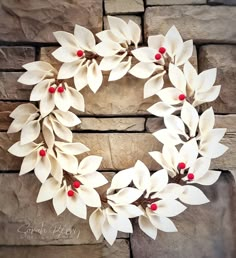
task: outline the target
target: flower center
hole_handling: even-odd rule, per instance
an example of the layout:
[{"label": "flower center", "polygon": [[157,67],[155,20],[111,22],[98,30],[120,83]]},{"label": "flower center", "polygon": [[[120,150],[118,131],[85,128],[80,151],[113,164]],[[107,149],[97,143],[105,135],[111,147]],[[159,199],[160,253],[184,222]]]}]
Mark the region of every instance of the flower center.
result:
[{"label": "flower center", "polygon": [[79,188],[81,184],[80,183],[79,181],[75,181],[74,180],[73,185],[75,188]]},{"label": "flower center", "polygon": [[153,211],[157,210],[158,206],[156,205],[158,204],[152,203],[150,207],[151,210]]},{"label": "flower center", "polygon": [[69,190],[67,193],[69,197],[75,196],[74,195],[74,191],[73,190]]},{"label": "flower center", "polygon": [[43,149],[42,148],[39,152],[39,155],[42,157],[46,156],[46,151]]},{"label": "flower center", "polygon": [[180,101],[182,101],[187,97],[183,94],[180,94],[178,98],[179,98]]},{"label": "flower center", "polygon": [[159,49],[159,53],[164,54],[166,51],[167,50],[163,47],[160,47]]},{"label": "flower center", "polygon": [[185,169],[186,165],[184,162],[180,162],[178,165],[178,168],[181,169]]},{"label": "flower center", "polygon": [[160,60],[161,58],[161,54],[159,53],[158,52],[155,56],[156,61],[157,60]]},{"label": "flower center", "polygon": [[194,174],[193,173],[189,173],[187,176],[189,180],[193,180],[194,178]]},{"label": "flower center", "polygon": [[84,55],[84,51],[80,50],[77,51],[77,56],[80,57],[82,57]]},{"label": "flower center", "polygon": [[55,88],[51,86],[52,87],[49,87],[48,91],[50,91],[48,92],[52,94],[55,93],[56,89]]},{"label": "flower center", "polygon": [[63,93],[64,92],[64,88],[61,86],[57,88],[57,90],[59,93]]}]

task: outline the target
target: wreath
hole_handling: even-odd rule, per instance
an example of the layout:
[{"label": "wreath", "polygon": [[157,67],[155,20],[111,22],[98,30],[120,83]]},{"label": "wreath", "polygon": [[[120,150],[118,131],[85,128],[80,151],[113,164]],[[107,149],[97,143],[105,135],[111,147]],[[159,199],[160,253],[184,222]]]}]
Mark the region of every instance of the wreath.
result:
[{"label": "wreath", "polygon": [[[97,45],[95,38],[90,30],[75,24],[74,34],[62,31],[55,32],[54,36],[61,46],[51,54],[62,63],[59,72],[50,64],[41,60],[23,65],[26,71],[17,81],[26,85],[35,85],[29,99],[37,104],[27,103],[19,105],[9,116],[14,119],[9,128],[8,133],[20,132],[20,140],[9,148],[10,153],[23,159],[19,175],[23,175],[33,170],[36,176],[42,184],[37,199],[37,204],[51,199],[57,216],[67,209],[76,216],[82,219],[87,219],[87,207],[95,208],[89,218],[89,224],[96,240],[103,236],[111,246],[115,241],[118,231],[132,233],[132,225],[130,219],[137,217],[140,229],[154,240],[157,235],[157,230],[168,232],[178,231],[170,218],[179,215],[187,208],[184,204],[195,205],[205,204],[210,201],[196,185],[210,185],[216,182],[222,172],[210,170],[211,159],[221,156],[228,148],[219,142],[227,130],[223,128],[213,128],[215,121],[214,112],[211,106],[199,116],[196,107],[203,103],[214,101],[218,97],[221,86],[214,86],[216,75],[216,68],[211,69],[198,73],[188,60],[193,54],[193,40],[184,41],[174,25],[165,35],[148,36],[148,46],[138,47],[141,34],[140,27],[131,20],[127,23],[120,18],[108,16],[109,29],[95,34],[100,41]],[[155,151],[148,153],[163,168],[151,174],[144,163],[138,160],[134,166],[116,173],[110,183],[98,170],[102,160],[101,156],[89,155],[79,162],[76,156],[89,151],[88,147],[79,142],[73,142],[72,128],[82,122],[71,110],[85,111],[84,99],[79,90],[87,86],[96,94],[103,82],[103,73],[109,72],[109,81],[118,80],[128,73],[140,79],[146,79],[144,86],[144,98],[157,95],[160,100],[148,109],[152,115],[164,118],[165,128],[153,133],[154,137],[163,144],[162,151]],[[107,190],[99,192],[100,187],[105,185]],[[71,77],[75,84],[68,81]]]}]

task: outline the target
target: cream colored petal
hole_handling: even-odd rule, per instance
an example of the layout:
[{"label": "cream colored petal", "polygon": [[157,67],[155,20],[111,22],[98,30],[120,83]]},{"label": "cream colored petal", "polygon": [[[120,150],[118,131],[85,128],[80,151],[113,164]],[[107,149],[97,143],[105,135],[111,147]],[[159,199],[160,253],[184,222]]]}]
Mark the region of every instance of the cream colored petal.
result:
[{"label": "cream colored petal", "polygon": [[193,53],[193,40],[187,40],[189,41],[185,41],[182,45],[182,48],[178,48],[176,52],[175,61],[175,65],[180,66],[187,62],[192,55]]},{"label": "cream colored petal", "polygon": [[155,49],[158,53],[158,51],[160,47],[165,47],[166,49],[166,41],[164,36],[162,35],[157,35],[153,36],[149,36],[148,39],[148,46],[153,49]]},{"label": "cream colored petal", "polygon": [[54,32],[53,34],[56,39],[61,46],[69,48],[75,48],[79,47],[79,46],[78,42],[73,34],[63,31],[56,31],[58,32]]},{"label": "cream colored petal", "polygon": [[129,70],[131,66],[131,56],[128,60],[128,61],[121,62],[118,66],[111,70],[108,81],[114,81],[119,79],[126,75],[126,74]]},{"label": "cream colored petal", "polygon": [[129,71],[129,73],[138,78],[145,79],[151,76],[156,69],[156,65],[152,63],[139,62],[139,63],[133,66]]},{"label": "cream colored petal", "polygon": [[192,96],[194,92],[195,88],[195,83],[197,79],[197,73],[195,69],[189,61],[187,61],[184,65],[183,69],[186,81],[187,81],[187,94],[190,96]]},{"label": "cream colored petal", "polygon": [[42,131],[45,143],[47,144],[48,148],[53,148],[54,143],[55,141],[55,137],[53,132],[52,125],[49,119],[48,118],[47,116],[43,121],[42,127]]},{"label": "cream colored petal", "polygon": [[120,189],[128,186],[131,182],[133,178],[133,175],[135,171],[134,168],[130,168],[120,171],[114,175],[112,179],[110,188],[108,189]]},{"label": "cream colored petal", "polygon": [[172,26],[167,33],[165,37],[167,42],[168,46],[167,50],[168,52],[171,56],[175,55],[178,49],[182,47],[183,42],[182,38],[180,34],[175,26]]},{"label": "cream colored petal", "polygon": [[87,74],[87,78],[88,84],[91,90],[95,93],[97,92],[97,91],[100,87],[102,85],[103,77],[102,73],[96,61],[93,60],[93,63],[89,65]]},{"label": "cream colored petal", "polygon": [[39,111],[37,107],[34,105],[30,103],[26,103],[28,104],[22,104],[16,107],[9,116],[12,118],[17,119],[18,117],[23,115],[24,114],[30,114],[28,115],[36,113]]},{"label": "cream colored petal", "polygon": [[67,195],[65,183],[64,186],[61,188],[60,189],[54,197],[53,200],[53,205],[55,210],[57,214],[58,215],[59,215],[66,209],[67,203],[67,198],[66,193]]},{"label": "cream colored petal", "polygon": [[[82,175],[84,175],[96,172],[96,171],[100,166],[102,161],[102,157],[93,155],[86,157],[80,162],[77,172]],[[85,151],[88,151],[87,146]],[[83,146],[82,145],[84,151],[84,144]]]},{"label": "cream colored petal", "polygon": [[213,107],[211,107],[204,111],[200,117],[199,122],[199,126],[200,134],[203,135],[207,134],[209,131],[213,129],[215,122],[214,112],[212,108]]},{"label": "cream colored petal", "polygon": [[62,93],[61,93],[57,91],[54,94],[54,100],[56,107],[60,110],[65,112],[69,110],[70,106],[71,106],[70,93],[67,87],[66,87]]},{"label": "cream colored petal", "polygon": [[63,125],[61,124],[56,120],[54,120],[52,119],[51,121],[53,129],[53,130],[58,137],[63,140],[67,142],[72,142],[73,135],[70,129],[69,129]]},{"label": "cream colored petal", "polygon": [[136,48],[138,47],[138,44],[140,40],[141,36],[141,30],[139,26],[134,22],[131,20],[129,20],[128,23],[128,32],[130,40],[133,42]]},{"label": "cream colored petal", "polygon": [[160,73],[150,78],[144,85],[144,98],[147,98],[152,96],[158,93],[158,91],[162,89],[164,84],[163,75],[166,73],[164,72],[165,73]]},{"label": "cream colored petal", "polygon": [[120,44],[113,41],[103,41],[99,43],[95,46],[95,52],[100,56],[105,57],[112,56],[116,54],[123,49]]},{"label": "cream colored petal", "polygon": [[63,152],[58,149],[56,149],[57,157],[57,159],[60,165],[64,170],[69,172],[75,174],[78,166],[78,161],[75,156],[68,154],[67,154]]},{"label": "cream colored petal", "polygon": [[101,202],[100,197],[96,190],[95,191],[92,187],[84,186],[86,185],[82,185],[78,188],[77,192],[78,191],[80,197],[87,206],[92,207],[101,207]]},{"label": "cream colored petal", "polygon": [[35,150],[41,145],[39,144],[37,144],[33,142],[26,144],[22,145],[21,143],[20,145],[20,141],[18,141],[9,148],[8,151],[9,152],[14,155],[18,157],[23,157],[28,155]]},{"label": "cream colored petal", "polygon": [[43,183],[44,183],[49,175],[51,171],[51,164],[49,159],[47,155],[45,156],[40,158],[36,165],[34,170],[35,174],[42,184]]},{"label": "cream colored petal", "polygon": [[53,79],[46,79],[40,82],[35,86],[31,92],[30,99],[30,101],[38,101],[42,99],[47,93],[49,85],[55,80]]},{"label": "cream colored petal", "polygon": [[39,156],[37,152],[38,151],[33,151],[33,152],[26,156],[25,157],[23,160],[19,174],[19,175],[23,175],[33,170],[37,164],[39,160]]},{"label": "cream colored petal", "polygon": [[119,42],[119,38],[110,30],[104,30],[102,31],[97,33],[96,36],[102,41],[113,41],[118,43]]},{"label": "cream colored petal", "polygon": [[185,77],[182,71],[176,66],[170,63],[169,68],[169,78],[172,84],[184,94],[186,94],[186,82]]},{"label": "cream colored petal", "polygon": [[48,73],[44,71],[36,70],[32,70],[34,71],[28,71],[21,75],[19,79],[17,81],[23,84],[28,85],[34,85],[40,82],[46,77]]},{"label": "cream colored petal", "polygon": [[21,134],[20,141],[22,145],[25,144],[32,142],[39,137],[40,131],[40,123],[37,119],[36,121],[31,121],[24,126],[21,132]]},{"label": "cream colored petal", "polygon": [[[70,197],[67,196],[67,208],[71,213],[80,218],[85,219],[86,219],[87,215],[87,208],[86,206],[80,197],[76,192],[74,192],[74,196]],[[70,188],[67,189],[70,190]]]},{"label": "cream colored petal", "polygon": [[102,227],[104,223],[105,219],[103,212],[98,208],[90,215],[89,222],[90,227],[97,241],[101,236],[102,234]]},{"label": "cream colored petal", "polygon": [[171,114],[175,112],[177,109],[166,103],[162,102],[157,102],[157,103],[153,105],[149,108],[146,110],[150,113],[158,117],[163,117]]},{"label": "cream colored petal", "polygon": [[140,48],[133,50],[132,53],[136,59],[138,59],[140,62],[151,63],[156,61],[155,56],[158,52],[158,50],[148,47],[140,47]]},{"label": "cream colored petal", "polygon": [[147,189],[148,186],[149,188],[150,178],[150,173],[148,169],[144,163],[139,160],[138,160],[135,165],[134,168],[135,171],[133,176],[133,180],[134,184],[138,189],[143,191]]},{"label": "cream colored petal", "polygon": [[116,55],[105,57],[102,59],[99,65],[100,69],[103,71],[109,71],[118,66],[119,64],[124,58],[127,54],[127,52],[123,53],[125,54],[120,55]]},{"label": "cream colored petal", "polygon": [[176,105],[183,102],[184,101],[179,100],[179,96],[184,93],[183,92],[176,88],[170,87],[169,87],[159,90],[157,94],[160,99],[165,103],[169,105]]},{"label": "cream colored petal", "polygon": [[159,141],[163,144],[170,145],[174,145],[174,146],[179,144],[183,143],[183,142],[179,136],[179,135],[174,132],[171,131],[167,129],[160,129],[160,130],[152,134],[159,140],[157,141]]},{"label": "cream colored petal", "polygon": [[65,112],[64,112],[60,110],[57,110],[53,111],[53,113],[56,117],[58,121],[62,124],[67,127],[72,127],[77,125],[81,123],[80,119],[73,113],[69,111]]},{"label": "cream colored petal", "polygon": [[111,245],[113,244],[117,236],[117,230],[110,225],[107,220],[106,218],[102,226],[102,233],[107,242]]},{"label": "cream colored petal", "polygon": [[59,70],[58,77],[58,79],[66,79],[74,77],[78,72],[80,68],[80,65],[83,63],[84,59],[78,59],[78,60],[71,62],[67,63],[63,63]]},{"label": "cream colored petal", "polygon": [[183,192],[179,198],[181,202],[192,205],[198,205],[208,203],[209,201],[208,199],[202,191],[196,187],[194,186],[187,185],[183,186],[184,191]]},{"label": "cream colored petal", "polygon": [[48,93],[41,99],[40,104],[40,112],[43,118],[44,117],[48,115],[48,114],[52,112],[55,107],[54,98],[54,96],[50,93]]},{"label": "cream colored petal", "polygon": [[84,98],[82,94],[76,90],[70,87],[68,87],[68,94],[70,95],[69,100],[70,98],[70,105],[77,110],[84,112],[85,111],[85,107]]},{"label": "cream colored petal", "polygon": [[86,28],[79,25],[75,25],[74,34],[81,48],[88,51],[93,51],[95,46],[95,40],[94,36],[91,31]]},{"label": "cream colored petal", "polygon": [[33,61],[35,62],[28,63],[23,65],[22,67],[27,70],[30,71],[35,71],[35,70],[47,72],[53,71],[51,72],[56,73],[56,69],[49,63],[42,61]]},{"label": "cream colored petal", "polygon": [[75,47],[60,47],[53,52],[52,51],[52,56],[53,56],[58,60],[61,62],[65,62],[67,63],[75,61],[76,61],[80,58],[77,56],[77,52],[79,49]]},{"label": "cream colored petal", "polygon": [[87,75],[88,63],[85,64],[80,66],[79,70],[78,71],[74,76],[74,82],[75,88],[79,91],[85,87],[88,83],[87,79]]},{"label": "cream colored petal", "polygon": [[88,151],[90,150],[83,144],[78,142],[71,143],[67,143],[63,142],[55,141],[55,146],[56,146],[63,152],[70,155],[78,155]]}]

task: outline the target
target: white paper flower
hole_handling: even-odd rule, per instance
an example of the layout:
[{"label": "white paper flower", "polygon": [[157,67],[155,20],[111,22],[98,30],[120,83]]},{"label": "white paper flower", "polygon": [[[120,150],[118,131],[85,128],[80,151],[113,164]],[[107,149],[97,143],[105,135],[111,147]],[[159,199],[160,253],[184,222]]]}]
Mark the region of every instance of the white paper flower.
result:
[{"label": "white paper flower", "polygon": [[[185,63],[192,56],[193,48],[193,44],[192,40],[190,40],[183,42],[182,38],[175,26],[171,26],[173,27],[167,32],[166,36],[161,35],[151,36],[148,37],[148,47],[142,47],[138,49],[132,51],[132,53],[140,62],[133,67],[129,72],[136,77],[144,79],[150,77],[154,72],[158,74],[155,75],[145,83],[144,88],[144,98],[146,98],[156,94],[161,90],[164,84],[163,77],[166,71],[170,70],[170,65],[173,64],[176,66],[179,66]],[[182,91],[178,96],[184,94]],[[161,70],[165,70],[165,71],[160,73]],[[174,75],[177,77],[179,75]]]},{"label": "white paper flower", "polygon": [[210,170],[209,171],[210,165],[210,159],[204,157],[200,157],[195,161],[189,169],[187,175],[181,180],[187,181],[187,183],[195,183],[203,185],[211,185],[215,183],[218,179],[221,173],[220,171]]},{"label": "white paper flower", "polygon": [[96,45],[95,49],[98,54],[103,57],[99,66],[101,70],[106,71],[111,71],[109,77],[108,81],[114,81],[119,79],[123,77],[129,70],[131,66],[132,57],[130,53],[131,45],[133,43],[136,49],[140,40],[141,31],[138,25],[131,20],[127,23],[121,19],[117,17],[107,16],[108,23],[110,28],[109,30],[105,30],[96,34],[96,36],[102,41]]},{"label": "white paper flower", "polygon": [[179,151],[177,149],[174,145],[167,145],[165,144],[162,149],[162,152],[157,151],[149,152],[152,158],[164,168],[168,171],[168,174],[172,177],[173,177],[180,173],[183,174],[185,170],[189,168],[196,160],[198,156],[198,146],[195,138],[194,138],[189,141],[183,144]]},{"label": "white paper flower", "polygon": [[81,26],[76,25],[74,31],[74,35],[70,33],[59,31],[55,32],[54,35],[58,42],[60,43],[61,47],[54,51],[52,54],[55,58],[64,63],[60,68],[58,75],[58,79],[66,79],[74,77],[74,83],[77,90],[79,91],[87,85],[89,86],[91,90],[95,93],[99,89],[101,85],[103,80],[103,76],[101,71],[98,65],[96,60],[97,56],[95,49],[95,44],[96,44],[94,36],[91,31]]},{"label": "white paper flower", "polygon": [[117,236],[118,231],[124,232],[127,233],[132,233],[133,229],[132,225],[130,221],[127,217],[122,215],[115,212],[110,208],[103,209],[99,208],[98,207],[91,215],[89,219],[89,221],[90,227],[94,235],[97,240],[98,240],[102,234],[107,241],[111,246],[113,244]]}]

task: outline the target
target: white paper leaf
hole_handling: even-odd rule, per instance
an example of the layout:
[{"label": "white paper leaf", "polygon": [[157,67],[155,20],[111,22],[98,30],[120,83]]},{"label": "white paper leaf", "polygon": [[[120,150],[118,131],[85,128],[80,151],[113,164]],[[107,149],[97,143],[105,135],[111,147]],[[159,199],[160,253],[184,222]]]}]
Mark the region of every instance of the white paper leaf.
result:
[{"label": "white paper leaf", "polygon": [[58,120],[51,119],[51,123],[53,128],[53,130],[58,137],[63,140],[67,142],[72,142],[72,138],[73,136],[71,130],[66,127],[58,122],[56,121]]},{"label": "white paper leaf", "polygon": [[194,180],[188,183],[197,183],[203,185],[211,185],[215,183],[219,178],[221,174],[221,171],[209,170],[208,169],[207,173],[197,180],[196,181]]},{"label": "white paper leaf", "polygon": [[93,188],[83,185],[82,185],[78,188],[77,192],[78,190],[79,195],[85,204],[91,207],[101,207],[101,202],[99,194]]},{"label": "white paper leaf", "polygon": [[163,144],[170,145],[174,145],[174,146],[179,144],[183,142],[179,136],[179,135],[172,131],[167,129],[161,129],[154,133],[153,132],[154,137],[155,137]]},{"label": "white paper leaf", "polygon": [[185,136],[188,140],[188,137],[185,131],[185,127],[183,122],[179,117],[172,115],[168,115],[170,116],[165,116],[164,119],[164,123],[167,129],[172,131],[176,133],[177,134],[178,134]]},{"label": "white paper leaf", "polygon": [[60,110],[65,112],[68,111],[71,105],[70,92],[69,94],[68,88],[64,88],[64,91],[61,93],[57,91],[54,94],[54,100],[56,107]]},{"label": "white paper leaf", "polygon": [[173,106],[167,104],[163,102],[159,102],[153,105],[149,108],[146,110],[150,113],[154,115],[159,117],[163,117],[171,114],[175,112],[176,110],[176,108],[172,107]]},{"label": "white paper leaf", "polygon": [[90,216],[89,220],[89,224],[92,231],[97,241],[101,236],[102,234],[102,227],[105,220],[105,218],[102,211],[100,209],[96,209]]},{"label": "white paper leaf", "polygon": [[140,61],[141,62],[147,63],[151,63],[156,61],[155,58],[155,56],[158,52],[158,50],[153,49],[149,47],[140,47],[140,48],[133,50],[132,53],[136,59]]},{"label": "white paper leaf", "polygon": [[120,43],[118,42],[120,42],[119,37],[118,37],[110,30],[103,30],[103,31],[96,33],[96,36],[102,41],[112,41]]},{"label": "white paper leaf", "polygon": [[62,124],[67,127],[72,127],[77,125],[81,123],[80,119],[73,113],[69,111],[65,112],[64,112],[60,110],[57,110],[53,111],[53,113],[56,117],[58,121]]},{"label": "white paper leaf", "polygon": [[152,195],[152,198],[159,198],[167,200],[172,199],[176,199],[181,195],[184,190],[181,185],[173,183],[171,183],[167,185],[162,191],[157,193],[156,195]]},{"label": "white paper leaf", "polygon": [[148,169],[144,163],[139,160],[138,160],[135,165],[134,168],[135,171],[133,176],[133,180],[134,184],[138,189],[143,191],[146,190],[149,185],[150,179],[150,173]]},{"label": "white paper leaf", "polygon": [[99,65],[99,68],[103,71],[109,71],[113,69],[118,66],[121,61],[122,61],[127,54],[127,52],[126,52],[122,55],[116,55],[105,57],[102,59]]},{"label": "white paper leaf", "polygon": [[[100,166],[102,161],[102,157],[93,155],[86,157],[80,162],[77,172],[78,173],[82,175],[88,174],[96,172],[96,171]],[[85,150],[87,151],[90,149]]]},{"label": "white paper leaf", "polygon": [[37,107],[34,105],[30,103],[26,103],[28,104],[22,104],[16,107],[9,116],[12,118],[17,119],[18,117],[23,115],[24,114],[28,114],[28,115],[36,113],[39,111]]},{"label": "white paper leaf", "polygon": [[55,106],[54,100],[54,96],[52,94],[48,93],[47,94],[46,93],[42,99],[41,98],[40,105],[40,112],[42,117],[44,117],[48,115],[50,113],[51,113]]},{"label": "white paper leaf", "polygon": [[80,65],[77,72],[74,76],[74,84],[78,92],[79,91],[82,89],[88,84],[87,79],[87,70],[88,66],[87,63],[83,65]]},{"label": "white paper leaf", "polygon": [[196,160],[198,156],[198,145],[195,138],[194,138],[183,144],[179,152],[180,160],[180,162],[184,162],[186,166],[186,168],[190,167]]},{"label": "white paper leaf", "polygon": [[211,106],[210,108],[209,108],[203,112],[204,113],[200,116],[199,123],[199,128],[201,135],[205,135],[207,133],[211,130],[213,129],[215,122],[214,112]]},{"label": "white paper leaf", "polygon": [[39,156],[37,152],[38,151],[33,151],[33,152],[26,156],[25,157],[23,160],[19,174],[20,176],[25,174],[29,172],[34,169],[39,160]]},{"label": "white paper leaf", "polygon": [[194,186],[186,185],[184,186],[183,187],[184,191],[183,192],[179,197],[180,201],[182,201],[184,203],[192,205],[199,205],[204,204],[209,202],[208,198],[205,195],[201,190]]},{"label": "white paper leaf", "polygon": [[143,215],[143,211],[135,205],[130,204],[128,205],[112,205],[112,208],[119,214],[128,218],[132,218],[137,217],[141,215]]},{"label": "white paper leaf", "polygon": [[111,183],[110,189],[120,189],[128,186],[131,182],[133,178],[134,173],[134,169],[133,168],[130,168],[120,171],[113,176]]},{"label": "white paper leaf", "polygon": [[117,230],[110,225],[107,220],[106,218],[102,227],[102,233],[107,242],[111,245],[113,244],[117,236]]},{"label": "white paper leaf", "polygon": [[49,175],[51,171],[51,164],[49,159],[47,155],[45,156],[40,158],[36,165],[34,170],[35,174],[42,184],[43,183],[44,183]]},{"label": "white paper leaf", "polygon": [[86,206],[78,194],[74,192],[74,196],[70,197],[67,197],[67,208],[70,212],[76,216],[80,217],[78,218],[86,219],[87,215],[87,210]]},{"label": "white paper leaf", "polygon": [[168,181],[168,174],[166,170],[164,169],[158,171],[153,174],[152,175],[150,179],[150,185],[147,190],[148,193],[159,192],[163,190],[167,185]]},{"label": "white paper leaf", "polygon": [[93,63],[89,65],[87,74],[87,78],[88,84],[91,90],[95,93],[96,93],[98,89],[99,89],[101,85],[103,80],[103,76],[101,71],[96,61],[93,60]]},{"label": "white paper leaf", "polygon": [[162,35],[155,35],[153,36],[149,36],[148,39],[148,46],[153,49],[159,50],[160,47],[166,47],[166,41],[164,36]]},{"label": "white paper leaf", "polygon": [[52,51],[52,56],[61,62],[67,62],[65,63],[76,61],[80,58],[77,55],[78,47],[60,47],[53,52]]},{"label": "white paper leaf", "polygon": [[161,89],[157,94],[161,100],[169,105],[174,105],[178,104],[182,102],[179,98],[180,95],[184,93],[179,90],[179,89],[171,87],[166,87],[168,88]]},{"label": "white paper leaf", "polygon": [[31,92],[30,97],[30,101],[38,101],[42,99],[47,93],[49,85],[55,80],[53,79],[46,79],[40,82],[35,86]]},{"label": "white paper leaf", "polygon": [[169,78],[172,84],[183,93],[185,94],[186,92],[186,82],[185,77],[182,71],[176,66],[170,63],[169,66]]},{"label": "white paper leaf", "polygon": [[78,60],[71,62],[67,63],[63,63],[60,68],[58,74],[58,79],[66,79],[74,77],[78,72],[84,60],[85,59],[78,59]]},{"label": "white paper leaf", "polygon": [[134,44],[137,49],[138,45],[138,44],[140,40],[141,35],[141,31],[139,26],[134,22],[131,20],[129,20],[128,25],[129,35],[131,40]]},{"label": "white paper leaf", "polygon": [[86,28],[76,24],[75,26],[74,33],[75,36],[78,42],[80,47],[85,50],[89,51],[93,51],[95,46],[95,39],[91,31]]},{"label": "white paper leaf", "polygon": [[189,61],[187,61],[184,65],[183,69],[184,73],[187,83],[187,91],[189,96],[192,96],[195,89],[195,83],[197,79],[197,73],[195,69]]},{"label": "white paper leaf", "polygon": [[117,214],[118,215],[113,215],[107,216],[107,219],[110,225],[117,230],[123,232],[128,233],[132,233],[133,231],[132,225],[129,219],[124,216]]},{"label": "white paper leaf", "polygon": [[56,149],[57,156],[57,160],[58,160],[62,168],[63,169],[71,173],[75,174],[78,166],[78,160],[72,155],[70,155],[60,151],[59,149]]},{"label": "white paper leaf", "polygon": [[216,72],[217,72],[216,68],[211,68],[213,69],[209,69],[202,72],[198,75],[197,84],[196,90],[199,92],[205,92],[212,88],[213,84],[214,85],[216,78]]},{"label": "white paper leaf", "polygon": [[21,138],[20,141],[22,145],[32,142],[39,137],[40,131],[40,124],[38,120],[34,121],[32,121],[25,125],[22,130],[21,134]]},{"label": "white paper leaf", "polygon": [[157,202],[157,206],[158,206],[157,210],[153,212],[155,213],[159,216],[164,217],[173,217],[178,215],[183,212],[186,208],[186,206],[185,206],[178,201],[168,199],[170,200],[161,200]]},{"label": "white paper leaf", "polygon": [[67,201],[66,203],[67,199],[66,194],[66,189],[65,184],[57,193],[54,197],[53,200],[53,205],[57,215],[59,215],[66,209]]},{"label": "white paper leaf", "polygon": [[69,96],[70,101],[70,105],[77,110],[84,112],[85,108],[84,98],[82,94],[74,89],[70,87],[68,87],[69,91],[68,94],[69,92],[70,98]]},{"label": "white paper leaf", "polygon": [[142,231],[154,240],[156,239],[157,234],[157,230],[152,224],[147,217],[143,216],[140,216],[138,220],[139,226]]},{"label": "white paper leaf", "polygon": [[164,73],[160,73],[150,78],[144,85],[144,98],[147,98],[152,96],[158,93],[159,90],[161,90],[164,84],[164,82],[163,77]]},{"label": "white paper leaf", "polygon": [[129,37],[128,33],[129,34],[128,26],[126,22],[120,18],[113,16],[107,16],[109,26],[112,32],[119,38],[121,42],[124,41],[126,41]]},{"label": "white paper leaf", "polygon": [[178,66],[182,65],[187,62],[192,55],[193,53],[193,40],[187,40],[189,41],[185,41],[182,45],[182,48],[178,48],[178,50],[176,52],[175,60],[175,64]]},{"label": "white paper leaf", "polygon": [[108,81],[114,81],[119,79],[123,77],[129,70],[131,66],[131,58],[129,58],[128,61],[122,62],[117,66],[113,69],[111,70]]},{"label": "white paper leaf", "polygon": [[173,56],[175,53],[176,55],[177,50],[182,47],[183,42],[182,38],[180,34],[174,25],[173,25],[167,33],[165,37],[167,42],[168,42],[168,48],[167,50],[169,54]]},{"label": "white paper leaf", "polygon": [[139,63],[133,66],[129,71],[129,73],[138,78],[145,79],[151,76],[156,69],[156,65],[152,63],[139,62]]},{"label": "white paper leaf", "polygon": [[79,46],[77,41],[73,34],[67,32],[61,31],[56,31],[58,32],[53,32],[53,34],[56,39],[61,46],[69,48],[78,48]]},{"label": "white paper leaf", "polygon": [[94,173],[87,174],[80,176],[75,176],[80,182],[87,186],[92,188],[96,188],[104,185],[108,183],[107,179],[104,177],[102,173],[98,172],[94,172]]},{"label": "white paper leaf", "polygon": [[[221,86],[215,86],[211,88],[207,91],[201,93],[197,93],[195,96],[196,102],[199,104],[197,105],[207,102],[211,102],[215,100],[219,95],[221,88]],[[193,104],[194,106],[195,104],[195,100]]]},{"label": "white paper leaf", "polygon": [[224,154],[229,148],[226,146],[220,143],[211,143],[213,144],[208,145],[210,144],[201,145],[199,151],[199,152],[202,156],[210,158],[210,159],[217,158]]},{"label": "white paper leaf", "polygon": [[50,72],[47,72],[38,70],[34,70],[32,71],[28,71],[21,75],[19,79],[17,81],[23,84],[28,85],[34,85],[38,83],[44,79],[49,73],[50,75]]},{"label": "white paper leaf", "polygon": [[118,53],[122,49],[121,45],[113,41],[102,41],[95,46],[95,50],[98,55],[103,57],[107,57],[112,56]]},{"label": "white paper leaf", "polygon": [[9,148],[8,151],[9,152],[14,155],[18,157],[23,157],[30,154],[32,152],[37,149],[40,145],[33,142],[26,144],[22,145],[21,146],[20,141],[18,141]]},{"label": "white paper leaf", "polygon": [[54,144],[55,140],[55,138],[52,127],[51,123],[48,117],[44,118],[42,126],[42,131],[44,139],[44,140],[46,143],[48,147],[48,148],[52,148]]},{"label": "white paper leaf", "polygon": [[152,224],[157,228],[162,231],[167,232],[176,232],[178,231],[174,224],[169,218],[163,217],[152,215],[150,216],[149,217],[149,218]]}]

